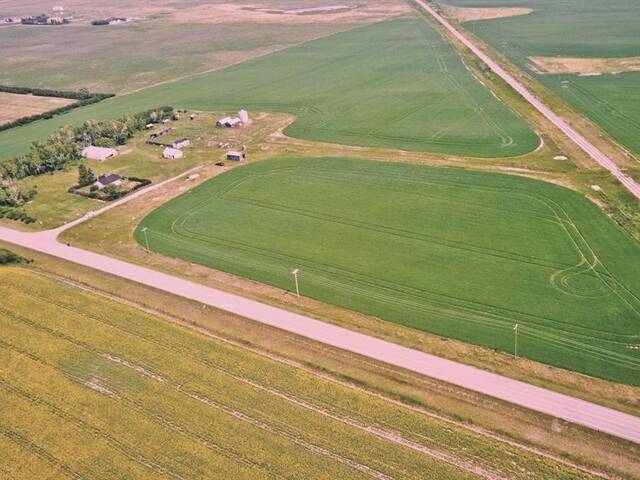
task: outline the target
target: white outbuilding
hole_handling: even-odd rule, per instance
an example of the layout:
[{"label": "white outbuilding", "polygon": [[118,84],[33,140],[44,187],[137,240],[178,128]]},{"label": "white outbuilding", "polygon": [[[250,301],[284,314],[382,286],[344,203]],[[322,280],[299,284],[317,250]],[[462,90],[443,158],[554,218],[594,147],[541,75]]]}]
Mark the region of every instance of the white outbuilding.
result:
[{"label": "white outbuilding", "polygon": [[162,155],[164,159],[179,159],[183,157],[184,155],[182,151],[171,147],[166,147],[168,148],[165,148]]},{"label": "white outbuilding", "polygon": [[240,162],[246,159],[246,155],[242,152],[234,151],[227,151],[226,156],[227,160]]},{"label": "white outbuilding", "polygon": [[81,155],[85,158],[101,161],[103,161],[109,158],[117,156],[118,152],[114,148],[109,148],[93,146],[87,146],[82,150]]}]

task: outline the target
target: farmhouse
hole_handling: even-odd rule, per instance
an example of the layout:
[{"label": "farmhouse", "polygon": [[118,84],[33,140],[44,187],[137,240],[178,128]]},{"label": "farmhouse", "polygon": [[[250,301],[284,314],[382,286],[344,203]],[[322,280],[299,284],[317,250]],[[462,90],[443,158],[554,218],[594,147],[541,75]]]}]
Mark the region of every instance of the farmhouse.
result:
[{"label": "farmhouse", "polygon": [[103,161],[109,158],[117,156],[118,151],[112,148],[108,148],[93,146],[87,146],[82,150],[81,155],[86,158],[101,161]]},{"label": "farmhouse", "polygon": [[100,190],[101,190],[110,185],[115,186],[119,186],[122,182],[122,177],[116,174],[111,174],[109,175],[102,176],[93,184]]},{"label": "farmhouse", "polygon": [[186,138],[182,138],[173,142],[171,145],[172,148],[177,149],[181,149],[190,146],[190,140]]},{"label": "farmhouse", "polygon": [[242,161],[246,159],[246,155],[244,153],[235,151],[227,151],[226,156],[227,160],[234,161]]},{"label": "farmhouse", "polygon": [[178,149],[170,147],[166,147],[168,148],[165,148],[162,155],[164,159],[179,159],[183,157],[184,155],[182,151]]}]

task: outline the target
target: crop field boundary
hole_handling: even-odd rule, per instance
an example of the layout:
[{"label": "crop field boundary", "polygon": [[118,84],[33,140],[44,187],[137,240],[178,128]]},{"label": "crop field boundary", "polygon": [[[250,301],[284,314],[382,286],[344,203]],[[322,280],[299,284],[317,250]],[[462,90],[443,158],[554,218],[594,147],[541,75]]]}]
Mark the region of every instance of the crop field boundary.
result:
[{"label": "crop field boundary", "polygon": [[[640,359],[634,355],[633,346],[640,343],[640,336],[613,332],[577,323],[566,323],[553,318],[473,300],[464,300],[450,293],[445,294],[329,264],[297,254],[289,255],[274,248],[260,247],[240,239],[229,240],[220,228],[205,232],[192,228],[212,201],[222,200],[241,205],[370,231],[440,246],[445,248],[551,270],[549,274],[550,288],[570,297],[592,299],[615,297],[636,315],[640,316],[640,299],[603,264],[578,225],[558,202],[527,191],[504,187],[471,185],[454,180],[432,179],[370,173],[362,167],[341,176],[317,163],[312,167],[281,167],[259,173],[248,173],[216,190],[214,194],[182,211],[170,221],[170,231],[166,232],[148,227],[147,232],[151,248],[162,252],[168,247],[172,255],[208,266],[213,260],[215,268],[259,279],[285,275],[282,265],[295,265],[303,271],[305,285],[320,285],[340,296],[348,295],[360,302],[367,300],[394,307],[413,316],[421,316],[426,323],[422,328],[413,322],[407,325],[447,336],[442,323],[434,324],[434,317],[448,325],[447,332],[454,325],[472,325],[486,332],[494,331],[499,335],[509,335],[516,323],[520,326],[519,333],[536,345],[546,344],[548,348],[588,361],[594,361],[631,372],[640,372]],[[556,225],[566,238],[566,243],[575,252],[575,262],[568,263],[462,241],[454,241],[430,232],[419,232],[345,217],[325,212],[317,212],[291,205],[254,200],[237,193],[236,189],[261,177],[273,178],[294,173],[298,182],[322,182],[353,186],[353,181],[378,189],[401,192],[405,181],[417,187],[411,194],[430,197],[422,187],[434,185],[493,193],[506,193],[540,205],[541,209],[531,213],[540,220]],[[506,207],[506,212],[513,215],[525,214],[519,206]],[[496,206],[484,205],[480,209],[496,210]],[[546,361],[534,355],[530,358]]]}]

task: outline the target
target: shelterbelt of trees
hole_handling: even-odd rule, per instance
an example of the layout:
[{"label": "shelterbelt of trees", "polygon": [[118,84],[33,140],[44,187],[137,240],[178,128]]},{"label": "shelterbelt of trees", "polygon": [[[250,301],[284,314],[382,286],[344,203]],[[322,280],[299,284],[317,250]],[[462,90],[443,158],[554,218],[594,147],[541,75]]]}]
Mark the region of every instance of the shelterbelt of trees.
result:
[{"label": "shelterbelt of trees", "polygon": [[27,177],[39,175],[63,169],[81,159],[81,152],[84,146],[89,145],[112,147],[125,144],[137,132],[143,130],[148,123],[156,123],[174,115],[174,107],[165,106],[109,121],[99,121],[91,120],[78,127],[67,126],[59,128],[44,141],[37,141],[32,143],[29,153],[4,162],[0,165],[0,207],[19,207],[33,198],[37,192],[33,189],[26,190],[19,188],[16,181]]},{"label": "shelterbelt of trees", "polygon": [[24,125],[40,119],[48,119],[58,115],[80,107],[96,103],[114,96],[114,94],[108,93],[94,93],[90,92],[86,89],[81,89],[77,91],[69,91],[10,86],[0,85],[0,92],[48,97],[74,99],[79,101],[49,111],[38,114],[22,117],[10,122],[0,125],[0,131]]}]

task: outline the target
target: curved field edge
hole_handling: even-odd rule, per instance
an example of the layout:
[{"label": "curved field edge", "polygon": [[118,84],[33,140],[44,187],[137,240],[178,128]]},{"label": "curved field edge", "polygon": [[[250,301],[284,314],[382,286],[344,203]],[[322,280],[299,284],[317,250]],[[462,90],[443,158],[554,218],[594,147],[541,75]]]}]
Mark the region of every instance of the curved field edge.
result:
[{"label": "curved field edge", "polygon": [[154,87],[119,97],[48,120],[0,134],[0,160],[25,152],[30,142],[45,137],[61,125],[78,124],[89,119],[108,119],[154,107],[161,103],[181,108],[204,110],[236,110],[240,108],[295,114],[297,119],[285,132],[291,136],[317,141],[360,146],[381,147],[473,157],[508,157],[528,153],[539,146],[539,138],[523,120],[514,114],[467,70],[454,48],[422,19],[406,18],[362,27],[310,42],[218,71]]},{"label": "curved field edge", "polygon": [[[138,226],[146,227],[151,250],[293,291],[292,269],[301,268],[300,281],[303,295],[400,324],[506,352],[514,352],[514,324],[520,324],[518,354],[545,363],[624,383],[639,385],[640,364],[638,326],[640,319],[640,282],[632,266],[640,261],[640,246],[586,198],[567,189],[531,179],[457,169],[403,165],[341,159],[290,159],[265,161],[232,170],[155,210]],[[143,245],[146,240],[138,227],[134,238]]]}]

